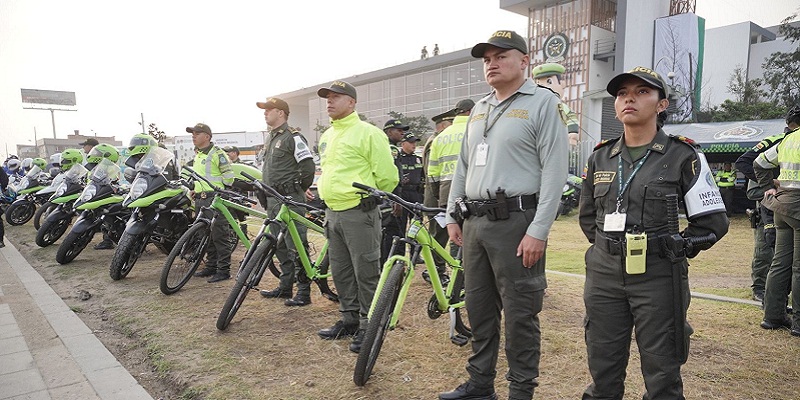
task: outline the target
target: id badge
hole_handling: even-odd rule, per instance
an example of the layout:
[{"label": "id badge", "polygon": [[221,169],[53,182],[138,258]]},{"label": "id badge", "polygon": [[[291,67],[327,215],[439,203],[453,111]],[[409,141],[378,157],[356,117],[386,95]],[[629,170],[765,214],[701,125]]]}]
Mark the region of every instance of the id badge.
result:
[{"label": "id badge", "polygon": [[475,166],[485,166],[487,161],[488,153],[488,143],[480,143],[477,147],[476,155],[476,159]]},{"label": "id badge", "polygon": [[623,232],[625,229],[626,217],[626,213],[614,213],[610,214],[605,214],[604,231],[607,232]]}]

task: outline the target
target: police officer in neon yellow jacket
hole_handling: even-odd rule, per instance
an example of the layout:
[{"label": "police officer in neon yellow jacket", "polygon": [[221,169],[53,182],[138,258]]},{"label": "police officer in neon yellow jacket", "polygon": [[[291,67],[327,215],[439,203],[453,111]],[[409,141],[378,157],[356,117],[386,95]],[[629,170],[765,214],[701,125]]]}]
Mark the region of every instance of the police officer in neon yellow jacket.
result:
[{"label": "police officer in neon yellow jacket", "polygon": [[399,182],[398,172],[391,154],[387,137],[380,129],[360,119],[355,109],[357,93],[352,85],[343,81],[334,81],[329,87],[318,89],[318,96],[325,98],[332,126],[322,134],[319,145],[322,173],[318,183],[319,194],[326,204],[326,235],[329,241],[329,255],[332,274],[339,296],[342,319],[329,328],[318,331],[322,339],[334,339],[356,335],[350,346],[351,351],[359,352],[367,322],[367,316],[379,277],[381,220],[377,202],[361,201],[360,189],[351,186],[354,181],[386,191],[393,191]]},{"label": "police officer in neon yellow jacket", "polygon": [[[221,188],[233,185],[234,175],[226,152],[211,142],[212,132],[209,126],[203,123],[199,123],[192,127],[187,127],[186,131],[192,134],[194,144],[197,151],[192,168],[200,175],[207,179],[214,187]],[[215,221],[211,235],[212,242],[207,251],[207,261],[204,269],[196,273],[195,276],[202,277],[210,277],[207,282],[212,283],[228,279],[230,275],[230,262],[233,249],[231,242],[232,230],[225,219],[220,218]],[[197,180],[194,184],[194,197],[196,210],[210,206],[213,199],[213,190],[207,183]]]}]

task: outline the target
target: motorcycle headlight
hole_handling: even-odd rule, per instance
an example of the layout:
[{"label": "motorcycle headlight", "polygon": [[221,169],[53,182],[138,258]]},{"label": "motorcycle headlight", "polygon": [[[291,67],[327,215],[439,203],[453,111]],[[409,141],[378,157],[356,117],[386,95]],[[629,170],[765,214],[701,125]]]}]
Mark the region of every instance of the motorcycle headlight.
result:
[{"label": "motorcycle headlight", "polygon": [[130,199],[135,200],[139,198],[146,190],[148,185],[146,179],[139,177],[141,178],[136,178],[131,186],[129,194]]},{"label": "motorcycle headlight", "polygon": [[67,188],[67,183],[65,182],[60,184],[54,193],[53,197],[54,199],[60,197],[66,192]]},{"label": "motorcycle headlight", "polygon": [[97,187],[94,185],[88,185],[83,191],[80,197],[79,201],[82,203],[87,202],[92,198],[94,197],[97,192]]},{"label": "motorcycle headlight", "polygon": [[568,192],[566,191],[570,190],[570,186],[567,184],[565,184],[562,191],[564,192]]}]

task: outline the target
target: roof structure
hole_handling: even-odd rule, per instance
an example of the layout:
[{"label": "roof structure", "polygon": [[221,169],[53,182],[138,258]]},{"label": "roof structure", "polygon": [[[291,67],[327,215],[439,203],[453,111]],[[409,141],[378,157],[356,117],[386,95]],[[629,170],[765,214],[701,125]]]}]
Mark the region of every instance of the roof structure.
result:
[{"label": "roof structure", "polygon": [[680,135],[690,138],[699,144],[704,153],[743,153],[751,148],[764,138],[782,133],[786,125],[784,119],[774,119],[772,120],[740,121],[684,124],[668,124],[663,127],[664,132],[671,135]]}]

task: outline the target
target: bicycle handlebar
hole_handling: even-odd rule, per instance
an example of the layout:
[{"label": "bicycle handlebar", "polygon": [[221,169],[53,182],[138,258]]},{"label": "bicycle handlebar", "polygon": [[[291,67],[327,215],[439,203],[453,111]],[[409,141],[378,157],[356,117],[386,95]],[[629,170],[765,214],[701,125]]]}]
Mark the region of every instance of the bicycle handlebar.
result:
[{"label": "bicycle handlebar", "polygon": [[242,171],[241,174],[248,179],[255,185],[258,190],[265,193],[266,195],[274,197],[283,203],[300,207],[304,208],[310,211],[317,211],[319,212],[324,210],[318,208],[308,204],[300,202],[295,201],[287,197],[280,194],[277,190],[261,181],[250,175],[246,172]]},{"label": "bicycle handlebar", "polygon": [[410,210],[415,213],[427,213],[436,214],[446,212],[446,209],[442,208],[437,208],[427,207],[420,203],[415,203],[409,202],[394,194],[394,193],[382,191],[378,189],[368,186],[358,182],[353,182],[352,186],[365,191],[371,196],[380,197],[385,197],[394,202]]},{"label": "bicycle handlebar", "polygon": [[200,179],[211,187],[213,191],[222,194],[229,196],[231,199],[229,200],[235,199],[243,201],[255,205],[259,203],[255,200],[251,199],[239,193],[231,191],[225,189],[221,189],[215,186],[209,181],[204,177],[200,175],[189,166],[184,166],[185,169],[188,170],[192,177],[196,179]]}]

